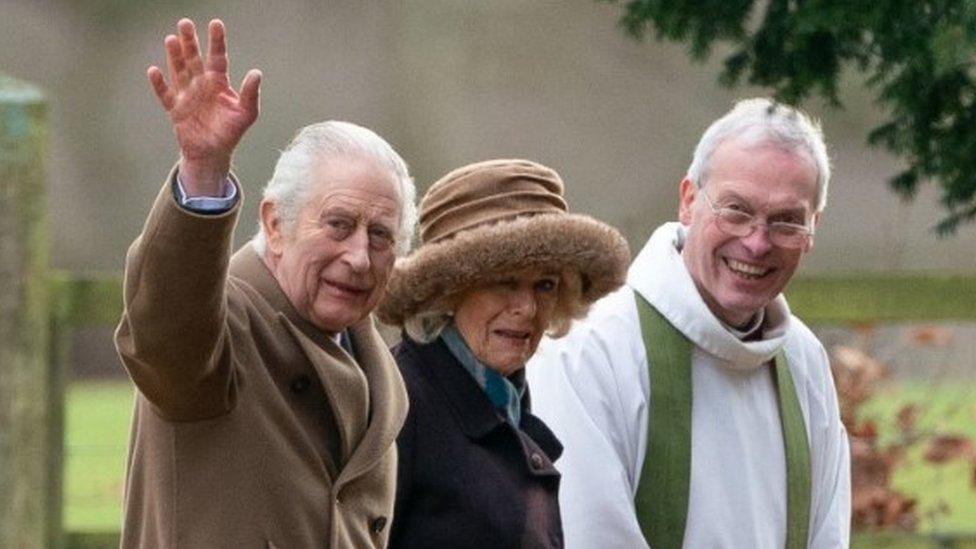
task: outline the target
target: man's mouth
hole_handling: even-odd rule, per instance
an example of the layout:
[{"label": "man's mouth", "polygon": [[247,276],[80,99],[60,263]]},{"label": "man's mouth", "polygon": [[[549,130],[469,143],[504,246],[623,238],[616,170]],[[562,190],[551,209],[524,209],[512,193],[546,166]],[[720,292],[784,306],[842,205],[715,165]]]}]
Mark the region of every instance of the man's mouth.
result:
[{"label": "man's mouth", "polygon": [[323,281],[337,293],[342,296],[353,298],[359,297],[366,294],[370,291],[370,287],[359,284],[351,284],[340,282],[323,279]]},{"label": "man's mouth", "polygon": [[735,274],[740,277],[750,280],[755,280],[765,276],[775,269],[747,263],[729,258],[724,258],[725,265]]}]

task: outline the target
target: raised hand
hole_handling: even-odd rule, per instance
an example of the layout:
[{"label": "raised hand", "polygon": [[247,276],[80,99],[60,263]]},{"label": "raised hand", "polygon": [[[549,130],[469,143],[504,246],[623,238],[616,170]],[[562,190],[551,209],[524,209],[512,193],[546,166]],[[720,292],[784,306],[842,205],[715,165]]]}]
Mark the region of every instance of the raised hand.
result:
[{"label": "raised hand", "polygon": [[164,41],[168,66],[168,84],[159,67],[151,66],[147,71],[147,76],[160,102],[169,115],[181,153],[180,168],[181,179],[189,195],[220,195],[222,183],[229,170],[234,149],[246,131],[258,117],[261,71],[252,69],[245,76],[238,92],[230,86],[224,24],[219,20],[212,20],[209,25],[208,51],[206,61],[201,58],[200,48],[194,23],[188,19],[182,19],[177,23],[178,35],[167,35]]}]

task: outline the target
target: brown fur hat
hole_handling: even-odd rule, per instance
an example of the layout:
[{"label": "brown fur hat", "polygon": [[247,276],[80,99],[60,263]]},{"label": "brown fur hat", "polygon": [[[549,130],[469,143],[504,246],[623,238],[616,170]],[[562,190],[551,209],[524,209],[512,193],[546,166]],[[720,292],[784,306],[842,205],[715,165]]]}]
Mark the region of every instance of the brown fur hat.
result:
[{"label": "brown fur hat", "polygon": [[429,188],[420,205],[420,246],[408,256],[397,261],[377,313],[380,319],[389,324],[400,326],[408,319],[427,310],[436,303],[469,288],[498,279],[508,273],[530,267],[550,268],[567,276],[576,276],[564,286],[576,291],[561,294],[562,299],[572,301],[559,307],[567,321],[582,316],[594,301],[618,287],[624,282],[631,255],[626,241],[616,228],[584,215],[567,213],[562,181],[556,172],[533,162],[522,160],[493,160],[465,166],[449,173]]}]

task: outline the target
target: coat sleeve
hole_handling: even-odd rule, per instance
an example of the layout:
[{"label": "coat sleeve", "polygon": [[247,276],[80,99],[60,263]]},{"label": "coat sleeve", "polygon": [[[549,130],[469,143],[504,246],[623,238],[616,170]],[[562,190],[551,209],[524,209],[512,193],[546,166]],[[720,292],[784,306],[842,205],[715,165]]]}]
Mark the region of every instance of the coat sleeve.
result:
[{"label": "coat sleeve", "polygon": [[533,395],[533,409],[553,430],[564,446],[564,453],[556,464],[562,475],[559,497],[567,548],[638,548],[647,546],[639,527],[634,508],[634,499],[646,442],[647,412],[647,382],[646,363],[632,291],[625,288],[597,304],[586,320],[578,324],[562,339],[545,341],[526,369]]},{"label": "coat sleeve", "polygon": [[178,207],[173,190],[175,168],[157,197],[143,230],[131,246],[127,255],[124,282],[124,313],[115,334],[116,347],[125,367],[141,393],[166,420],[183,421],[214,417],[231,410],[235,397],[233,359],[226,323],[227,313],[226,288],[234,225],[240,208],[240,200],[230,211],[217,215],[203,215]]},{"label": "coat sleeve", "polygon": [[[822,377],[817,388],[820,398],[810,400],[820,405],[811,411],[811,420],[816,430],[811,435],[812,463],[813,467],[810,540],[810,548],[815,549],[849,547],[851,511],[850,449],[847,433],[840,419],[838,401],[835,387],[829,368],[829,361],[824,349],[820,346],[816,362]],[[814,414],[819,415],[818,419],[814,420]]]}]

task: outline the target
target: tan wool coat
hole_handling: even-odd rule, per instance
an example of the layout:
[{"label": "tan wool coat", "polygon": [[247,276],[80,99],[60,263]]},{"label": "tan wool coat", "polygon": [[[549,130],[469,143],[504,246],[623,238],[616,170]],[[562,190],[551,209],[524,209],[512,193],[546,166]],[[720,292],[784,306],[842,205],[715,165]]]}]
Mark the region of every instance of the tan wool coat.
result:
[{"label": "tan wool coat", "polygon": [[353,356],[298,315],[250,244],[230,257],[233,231],[241,204],[221,215],[198,215],[178,207],[172,192],[173,173],[156,200],[143,231],[128,251],[125,279],[125,310],[116,334],[117,351],[138,390],[132,426],[126,480],[122,547],[237,548],[365,548],[386,546],[394,498],[397,463],[395,440],[406,416],[407,398],[401,377],[370,317],[349,328]]}]

